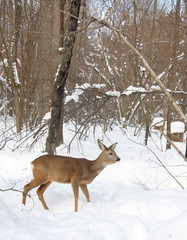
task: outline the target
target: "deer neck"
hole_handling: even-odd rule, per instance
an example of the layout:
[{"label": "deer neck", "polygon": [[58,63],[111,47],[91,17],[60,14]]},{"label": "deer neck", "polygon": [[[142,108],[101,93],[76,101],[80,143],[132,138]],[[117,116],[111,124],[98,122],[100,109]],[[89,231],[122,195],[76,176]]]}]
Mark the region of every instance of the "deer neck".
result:
[{"label": "deer neck", "polygon": [[92,171],[97,173],[98,175],[106,166],[106,165],[103,160],[102,158],[102,154],[100,154],[98,158],[91,163],[93,163],[91,169]]}]

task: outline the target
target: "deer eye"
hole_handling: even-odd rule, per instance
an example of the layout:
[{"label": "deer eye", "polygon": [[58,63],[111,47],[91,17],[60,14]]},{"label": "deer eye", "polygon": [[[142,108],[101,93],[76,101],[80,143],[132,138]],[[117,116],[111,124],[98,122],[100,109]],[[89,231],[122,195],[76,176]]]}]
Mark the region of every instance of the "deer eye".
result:
[{"label": "deer eye", "polygon": [[108,154],[113,155],[113,153],[110,153]]}]

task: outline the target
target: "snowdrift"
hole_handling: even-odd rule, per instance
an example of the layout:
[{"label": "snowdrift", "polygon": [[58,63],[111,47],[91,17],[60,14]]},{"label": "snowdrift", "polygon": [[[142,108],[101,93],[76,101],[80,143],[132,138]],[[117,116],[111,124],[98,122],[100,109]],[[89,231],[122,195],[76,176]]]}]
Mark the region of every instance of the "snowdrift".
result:
[{"label": "snowdrift", "polygon": [[[79,157],[83,156],[91,160],[95,159],[99,155],[100,151],[97,145],[97,139],[103,139],[106,146],[117,141],[118,143],[116,150],[121,159],[120,163],[106,167],[96,179],[88,186],[92,203],[88,203],[80,191],[79,202],[79,213],[73,212],[74,204],[74,200],[72,190],[70,184],[61,184],[53,183],[47,190],[44,195],[50,209],[49,211],[44,210],[40,201],[38,200],[35,189],[31,191],[31,198],[27,198],[27,206],[21,204],[22,196],[21,192],[23,187],[32,177],[32,173],[30,167],[30,162],[42,154],[44,147],[44,142],[37,145],[33,151],[28,151],[26,146],[13,152],[10,149],[10,145],[0,152],[0,190],[14,188],[8,191],[0,191],[0,230],[1,228],[0,240],[38,240],[42,239],[49,240],[72,240],[76,239],[87,240],[177,240],[187,240],[187,165],[174,149],[168,151],[164,151],[165,141],[159,137],[156,133],[152,133],[153,138],[149,140],[148,147],[153,150],[156,155],[175,178],[174,178],[163,168],[149,149],[136,143],[143,143],[143,132],[138,136],[134,137],[134,129],[129,127],[126,131],[127,135],[118,128],[115,128],[103,136],[101,129],[98,128],[94,138],[92,134],[80,144],[75,140],[72,145],[70,154],[67,153],[67,149],[64,145],[58,148],[58,154],[65,155],[69,155]],[[72,137],[71,125],[67,125],[64,130],[66,143],[68,144]],[[178,143],[178,146],[184,153],[185,149],[185,143]],[[175,177],[180,183],[184,189],[176,182]]]}]

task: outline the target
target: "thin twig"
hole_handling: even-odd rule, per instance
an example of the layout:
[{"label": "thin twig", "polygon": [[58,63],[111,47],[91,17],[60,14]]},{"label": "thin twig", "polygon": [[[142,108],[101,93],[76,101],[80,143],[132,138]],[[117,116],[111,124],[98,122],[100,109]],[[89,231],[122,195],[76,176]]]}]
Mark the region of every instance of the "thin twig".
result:
[{"label": "thin twig", "polygon": [[154,152],[154,151],[147,146],[138,142],[137,142],[130,138],[129,137],[126,132],[126,131],[123,130],[123,131],[129,140],[146,148],[152,153],[161,165],[166,171],[178,184],[183,190],[184,188],[182,185],[176,178],[168,169],[158,157]]}]

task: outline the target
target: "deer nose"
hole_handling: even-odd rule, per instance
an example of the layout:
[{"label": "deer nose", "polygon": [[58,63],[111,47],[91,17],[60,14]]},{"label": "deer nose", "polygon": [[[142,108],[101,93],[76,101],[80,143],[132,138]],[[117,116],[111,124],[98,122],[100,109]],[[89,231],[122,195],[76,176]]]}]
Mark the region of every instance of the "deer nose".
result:
[{"label": "deer nose", "polygon": [[121,159],[118,157],[116,161],[120,161]]}]

